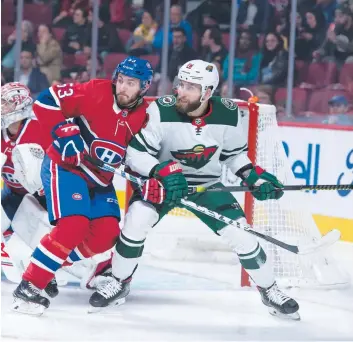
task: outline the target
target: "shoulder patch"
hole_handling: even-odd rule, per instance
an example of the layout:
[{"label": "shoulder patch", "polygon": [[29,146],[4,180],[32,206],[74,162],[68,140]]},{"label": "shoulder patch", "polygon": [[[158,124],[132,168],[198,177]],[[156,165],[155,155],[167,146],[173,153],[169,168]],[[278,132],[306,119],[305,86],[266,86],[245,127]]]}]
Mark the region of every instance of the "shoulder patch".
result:
[{"label": "shoulder patch", "polygon": [[163,106],[168,107],[169,107],[173,106],[176,102],[176,100],[175,96],[169,95],[161,97],[158,99],[158,103]]},{"label": "shoulder patch", "polygon": [[236,110],[237,106],[237,104],[235,102],[228,98],[221,98],[221,101],[224,106],[230,110]]}]

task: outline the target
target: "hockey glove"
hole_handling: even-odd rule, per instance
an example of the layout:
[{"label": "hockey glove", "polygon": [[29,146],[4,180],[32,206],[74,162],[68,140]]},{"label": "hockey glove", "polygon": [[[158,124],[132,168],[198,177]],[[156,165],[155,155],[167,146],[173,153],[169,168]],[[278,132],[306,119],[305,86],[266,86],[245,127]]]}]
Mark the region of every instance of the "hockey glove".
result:
[{"label": "hockey glove", "polygon": [[84,147],[84,143],[80,133],[80,129],[78,125],[68,122],[61,122],[54,127],[52,131],[52,136],[54,140],[52,146],[61,157],[61,162],[73,166],[79,166],[83,158]]},{"label": "hockey glove", "polygon": [[165,202],[171,206],[175,205],[183,198],[188,195],[188,185],[186,180],[182,172],[182,169],[179,163],[171,160],[160,163],[152,169],[151,173],[151,177],[161,180],[166,192],[165,198]]},{"label": "hockey glove", "polygon": [[258,190],[252,192],[252,195],[258,200],[262,201],[270,199],[280,199],[283,195],[283,190],[282,192],[283,185],[275,176],[267,172],[260,167],[256,165],[250,172],[248,176],[240,184],[251,187],[252,186],[257,186]]},{"label": "hockey glove", "polygon": [[161,182],[161,181],[158,180],[154,178],[149,178],[144,184],[142,188],[142,196],[143,200],[153,203],[157,204],[161,204],[164,202],[165,198],[166,192]]}]

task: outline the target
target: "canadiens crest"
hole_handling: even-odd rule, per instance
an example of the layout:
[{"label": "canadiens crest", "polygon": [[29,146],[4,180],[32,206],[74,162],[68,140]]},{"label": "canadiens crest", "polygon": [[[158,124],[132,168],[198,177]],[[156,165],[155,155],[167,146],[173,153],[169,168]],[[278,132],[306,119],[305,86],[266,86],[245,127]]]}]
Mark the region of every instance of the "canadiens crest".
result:
[{"label": "canadiens crest", "polygon": [[192,148],[183,150],[171,151],[172,156],[176,159],[180,161],[181,164],[192,168],[199,169],[206,165],[210,160],[217,150],[218,146],[214,145],[214,146],[207,147],[203,145],[197,145]]},{"label": "canadiens crest", "polygon": [[158,101],[159,104],[166,107],[170,107],[174,105],[176,103],[176,99],[175,96],[170,96],[164,96],[159,98]]},{"label": "canadiens crest", "polygon": [[125,155],[125,147],[119,145],[119,144],[109,141],[101,139],[95,139],[92,143],[90,147],[90,155],[93,157],[111,165],[112,166],[116,167],[120,164],[123,159]]},{"label": "canadiens crest", "polygon": [[230,110],[236,110],[237,106],[235,102],[232,100],[228,98],[222,98],[221,101],[224,106]]}]

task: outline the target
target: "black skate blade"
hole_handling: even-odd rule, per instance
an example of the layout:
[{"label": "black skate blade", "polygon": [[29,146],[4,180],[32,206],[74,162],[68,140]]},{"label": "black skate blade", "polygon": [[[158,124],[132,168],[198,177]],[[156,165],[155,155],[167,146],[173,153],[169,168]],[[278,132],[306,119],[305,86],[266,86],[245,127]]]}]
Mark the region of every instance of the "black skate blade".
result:
[{"label": "black skate blade", "polygon": [[270,307],[269,306],[268,310],[271,315],[277,317],[281,319],[289,320],[300,321],[301,319],[301,318],[298,312],[293,313],[289,314],[285,314],[280,312],[274,308]]},{"label": "black skate blade", "polygon": [[13,302],[11,307],[12,311],[17,312],[15,313],[25,314],[33,316],[39,316],[43,315],[43,314],[46,309],[46,307],[37,303],[27,302],[22,299],[18,298],[14,298],[14,302]]},{"label": "black skate blade", "polygon": [[91,305],[90,306],[88,310],[89,315],[90,314],[94,314],[108,312],[112,310],[116,307],[122,305],[126,302],[126,297],[117,299],[106,307],[95,307]]}]

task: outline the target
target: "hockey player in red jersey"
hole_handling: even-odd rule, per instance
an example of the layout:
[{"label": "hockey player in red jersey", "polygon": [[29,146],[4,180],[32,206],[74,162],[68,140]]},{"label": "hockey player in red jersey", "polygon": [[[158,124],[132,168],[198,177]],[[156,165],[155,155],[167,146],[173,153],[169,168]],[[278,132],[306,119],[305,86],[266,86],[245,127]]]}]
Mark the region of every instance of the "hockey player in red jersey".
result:
[{"label": "hockey player in red jersey", "polygon": [[47,201],[49,220],[55,226],[50,234],[45,235],[33,253],[28,267],[23,275],[23,280],[14,292],[14,310],[19,312],[38,315],[43,313],[50,304],[49,300],[42,296],[42,291],[53,278],[56,271],[61,267],[106,251],[113,247],[120,232],[119,222],[120,218],[120,210],[112,182],[113,174],[102,170],[86,160],[85,154],[118,168],[124,158],[127,145],[131,139],[146,123],[147,118],[146,111],[148,104],[143,98],[149,87],[154,73],[148,61],[129,56],[115,70],[112,81],[96,79],[84,84],[67,84],[54,86],[41,93],[33,107],[35,113],[44,131],[51,132],[53,142],[48,148],[42,165],[41,176]]}]

